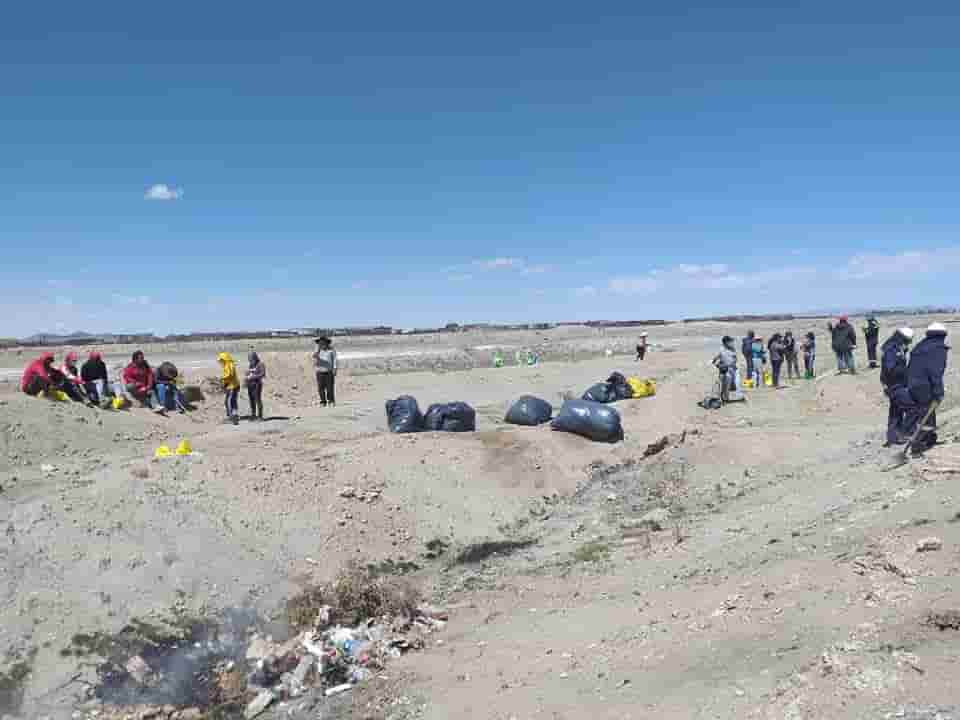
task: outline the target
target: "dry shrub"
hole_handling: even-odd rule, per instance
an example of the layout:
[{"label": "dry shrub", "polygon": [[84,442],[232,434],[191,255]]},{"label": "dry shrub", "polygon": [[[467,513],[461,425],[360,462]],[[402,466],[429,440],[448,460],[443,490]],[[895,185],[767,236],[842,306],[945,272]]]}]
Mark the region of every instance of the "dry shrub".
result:
[{"label": "dry shrub", "polygon": [[314,627],[320,608],[324,606],[330,606],[333,621],[342,625],[354,625],[370,618],[385,616],[412,616],[421,600],[420,592],[408,581],[402,578],[378,575],[359,562],[355,562],[342,569],[332,582],[307,588],[300,594],[287,601],[286,610],[287,620],[292,630],[300,631]]},{"label": "dry shrub", "polygon": [[130,475],[135,478],[143,480],[148,478],[150,473],[148,468],[144,466],[136,466],[130,469]]}]

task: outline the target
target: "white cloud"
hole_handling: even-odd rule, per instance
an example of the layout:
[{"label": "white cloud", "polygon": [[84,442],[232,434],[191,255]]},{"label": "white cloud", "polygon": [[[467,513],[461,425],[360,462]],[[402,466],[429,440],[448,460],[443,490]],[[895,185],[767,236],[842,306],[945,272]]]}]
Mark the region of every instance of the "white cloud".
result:
[{"label": "white cloud", "polygon": [[879,254],[858,254],[847,262],[846,273],[851,279],[864,279],[891,274],[940,272],[960,269],[960,247],[946,248],[903,252],[889,255]]},{"label": "white cloud", "polygon": [[182,188],[173,187],[166,184],[161,183],[152,185],[147,189],[144,197],[146,200],[167,201],[178,200],[183,197],[183,192]]},{"label": "white cloud", "polygon": [[138,305],[145,306],[151,304],[151,300],[150,296],[145,295],[129,296],[115,293],[111,296],[114,303],[118,305]]},{"label": "white cloud", "polygon": [[539,265],[533,265],[524,267],[523,272],[525,274],[543,274],[552,272],[556,269],[554,266],[543,264]]},{"label": "white cloud", "polygon": [[478,260],[473,263],[475,266],[485,270],[500,270],[517,269],[524,266],[524,262],[521,258],[507,257],[498,257],[493,259]]}]

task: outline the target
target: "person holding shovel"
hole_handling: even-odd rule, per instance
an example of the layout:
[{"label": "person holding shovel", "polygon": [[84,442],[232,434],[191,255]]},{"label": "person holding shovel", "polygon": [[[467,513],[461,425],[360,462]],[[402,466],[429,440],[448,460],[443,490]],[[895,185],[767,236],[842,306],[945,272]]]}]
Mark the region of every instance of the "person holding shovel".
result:
[{"label": "person holding shovel", "polygon": [[903,424],[904,414],[903,410],[896,401],[895,395],[898,388],[907,386],[907,364],[909,353],[909,346],[912,341],[914,334],[913,330],[907,326],[896,330],[890,338],[884,342],[882,347],[881,370],[881,382],[884,393],[889,399],[887,434],[885,446],[905,443],[906,439],[903,435]]},{"label": "person holding shovel", "polygon": [[947,330],[942,323],[934,322],[927,328],[926,336],[912,351],[907,368],[907,385],[896,389],[894,399],[903,411],[903,432],[909,437],[919,429],[919,433],[910,450],[915,454],[920,454],[937,443],[936,408],[944,397],[944,378],[949,347],[947,343]]}]

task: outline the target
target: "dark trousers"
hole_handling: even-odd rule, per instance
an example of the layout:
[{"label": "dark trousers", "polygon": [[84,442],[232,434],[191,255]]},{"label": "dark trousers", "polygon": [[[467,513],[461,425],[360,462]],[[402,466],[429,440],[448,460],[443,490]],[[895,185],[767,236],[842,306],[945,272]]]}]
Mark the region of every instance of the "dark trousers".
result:
[{"label": "dark trousers", "polygon": [[786,355],[788,377],[792,378],[794,377],[799,378],[800,376],[798,357],[796,353]]},{"label": "dark trousers", "polygon": [[335,377],[333,373],[327,372],[317,372],[317,383],[320,400],[322,405],[335,404]]},{"label": "dark trousers", "polygon": [[813,377],[815,374],[815,355],[812,353],[804,353],[804,360],[805,372],[808,377]]},{"label": "dark trousers", "polygon": [[773,385],[775,388],[780,386],[780,377],[783,360],[780,360],[771,360],[773,381]]},{"label": "dark trousers", "polygon": [[646,351],[646,346],[637,346],[637,360],[640,361],[644,360]]},{"label": "dark trousers", "polygon": [[871,366],[871,367],[875,367],[877,362],[877,343],[867,345],[868,356],[868,360]]},{"label": "dark trousers", "polygon": [[232,418],[236,417],[238,414],[238,404],[239,388],[232,389],[227,389],[225,393],[225,408],[227,417]]},{"label": "dark trousers", "polygon": [[753,358],[752,353],[745,353],[744,356],[746,363],[747,377],[751,379],[754,375],[754,362]]},{"label": "dark trousers", "polygon": [[250,406],[250,413],[251,417],[257,417],[263,420],[263,403],[262,399],[263,385],[261,381],[248,382],[247,388]]},{"label": "dark trousers", "polygon": [[[906,387],[897,387],[893,393],[893,399],[902,415],[902,432],[908,439],[917,429],[929,409],[929,403],[917,403]],[[937,437],[935,430],[937,426],[936,412],[932,412],[925,424],[934,430],[920,432],[912,448],[921,451],[930,447],[936,443]]]},{"label": "dark trousers", "polygon": [[888,395],[889,401],[887,431],[886,440],[888,444],[899,444],[904,442],[903,429],[904,412],[896,400],[895,393],[897,388],[885,388],[884,392]]},{"label": "dark trousers", "polygon": [[50,382],[38,377],[34,377],[23,391],[28,395],[35,396],[42,392],[44,392],[53,387]]}]

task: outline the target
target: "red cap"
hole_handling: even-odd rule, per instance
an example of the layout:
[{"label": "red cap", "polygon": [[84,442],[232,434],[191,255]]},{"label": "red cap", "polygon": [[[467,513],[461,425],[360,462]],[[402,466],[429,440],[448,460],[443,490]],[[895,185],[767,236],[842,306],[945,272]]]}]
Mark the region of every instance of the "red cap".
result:
[{"label": "red cap", "polygon": [[76,352],[70,351],[65,357],[65,362],[75,362],[78,360],[78,356]]}]

